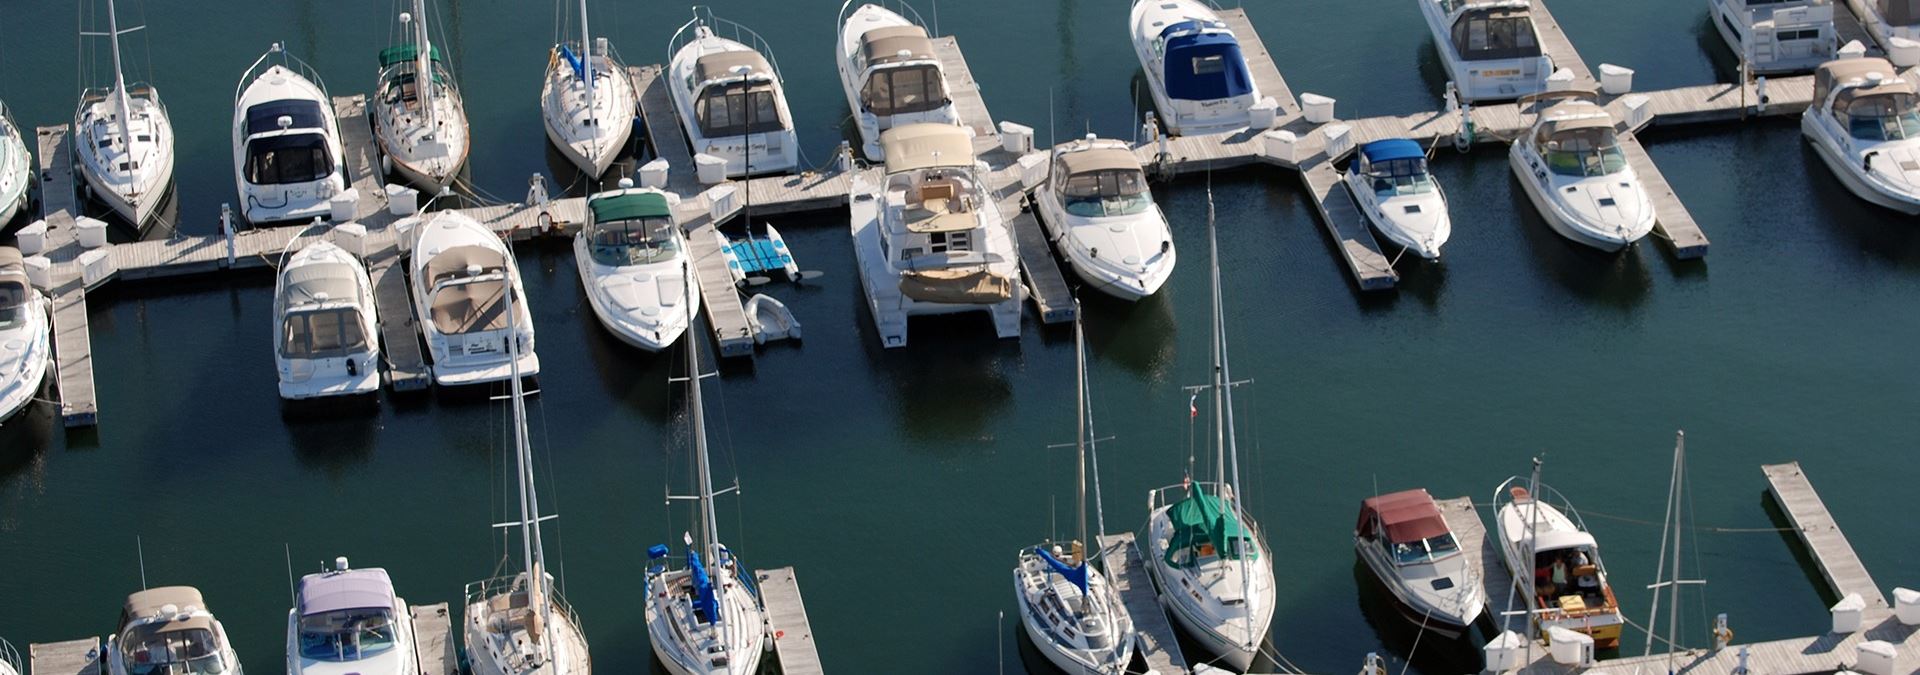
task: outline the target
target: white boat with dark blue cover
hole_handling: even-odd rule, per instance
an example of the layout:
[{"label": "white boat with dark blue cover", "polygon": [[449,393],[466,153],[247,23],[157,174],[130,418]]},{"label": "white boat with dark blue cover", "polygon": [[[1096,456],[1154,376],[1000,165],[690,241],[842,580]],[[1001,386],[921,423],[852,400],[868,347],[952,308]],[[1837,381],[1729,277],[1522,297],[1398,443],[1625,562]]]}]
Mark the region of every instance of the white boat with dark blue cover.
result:
[{"label": "white boat with dark blue cover", "polygon": [[1443,246],[1451,235],[1451,224],[1447,201],[1444,193],[1429,171],[1425,151],[1417,142],[1406,139],[1387,139],[1364,144],[1345,176],[1349,189],[1360,209],[1379,232],[1404,250],[1429,260],[1438,259]]},{"label": "white boat with dark blue cover", "polygon": [[27,202],[33,174],[30,152],[11,114],[11,109],[0,101],[0,227],[9,224]]},{"label": "white boat with dark blue cover", "polygon": [[434,213],[415,228],[409,264],[412,298],[421,330],[431,354],[434,383],[445,386],[485,383],[539,374],[534,331],[518,265],[498,234],[459,211],[443,211]]},{"label": "white boat with dark blue cover", "polygon": [[1134,49],[1144,71],[1160,120],[1170,135],[1199,135],[1225,132],[1249,126],[1251,109],[1264,95],[1254,82],[1237,38],[1210,5],[1196,0],[1134,0],[1129,21]]},{"label": "white boat with dark blue cover", "polygon": [[1166,218],[1154,201],[1139,160],[1125,142],[1089,137],[1053,147],[1048,179],[1036,189],[1034,203],[1051,242],[1085,283],[1104,293],[1125,300],[1138,300],[1156,293],[1171,276],[1177,257]]},{"label": "white boat with dark blue cover", "polygon": [[306,64],[288,55],[278,42],[244,73],[235,97],[233,129],[233,156],[237,187],[241,200],[241,215],[252,224],[307,220],[330,216],[329,199],[347,187],[337,119],[330,100],[317,77]]},{"label": "white boat with dark blue cover", "polygon": [[381,387],[379,333],[371,279],[360,261],[342,248],[327,241],[317,241],[290,250],[283,256],[277,277],[274,310],[278,321],[273,334],[280,396],[291,400],[374,393]]},{"label": "white boat with dark blue cover", "polygon": [[578,0],[580,39],[576,42],[559,41],[551,49],[541,95],[542,117],[548,139],[569,161],[589,176],[597,177],[604,173],[625,146],[633,131],[638,99],[631,80],[611,44],[605,37],[595,38],[590,35],[586,0]]},{"label": "white boat with dark blue cover", "polygon": [[143,228],[156,211],[174,177],[174,131],[156,90],[151,84],[128,85],[121,62],[120,36],[142,28],[120,29],[114,2],[107,0],[108,32],[82,34],[110,39],[114,78],[111,88],[84,90],[75,116],[73,145],[75,164],[92,195],[138,229]]},{"label": "white boat with dark blue cover", "polygon": [[1568,92],[1533,103],[1538,111],[1530,131],[1514,142],[1510,150],[1510,165],[1527,196],[1551,228],[1572,241],[1605,251],[1620,251],[1649,235],[1655,224],[1655,210],[1619,143],[1611,115],[1592,101],[1573,98],[1584,94]]},{"label": "white boat with dark blue cover", "polygon": [[1554,72],[1555,64],[1544,50],[1532,18],[1530,0],[1418,0],[1436,49],[1460,100],[1468,102],[1515,99],[1544,91],[1547,78]]},{"label": "white boat with dark blue cover", "polygon": [[289,612],[287,632],[287,671],[289,675],[417,675],[420,671],[413,621],[404,600],[396,596],[391,580],[384,568],[350,569],[346,557],[339,557],[333,570],[302,576],[297,587],[296,606]]},{"label": "white boat with dark blue cover", "polygon": [[671,204],[678,199],[658,189],[633,187],[624,179],[622,189],[592,195],[587,202],[592,218],[574,238],[574,256],[590,307],[603,326],[623,342],[648,351],[660,351],[680,338],[699,309],[699,294],[686,292],[694,278],[685,236],[673,217]]},{"label": "white boat with dark blue cover", "polygon": [[145,590],[128,595],[117,632],[109,636],[104,649],[108,673],[112,675],[154,675],[175,673],[218,675],[243,675],[242,665],[222,625],[209,610],[199,590],[186,586],[172,586]]},{"label": "white boat with dark blue cover", "polygon": [[1834,175],[1852,192],[1871,203],[1908,214],[1920,214],[1920,98],[1913,83],[1900,77],[1891,63],[1877,57],[1836,60],[1819,66],[1814,77],[1813,102],[1801,117],[1802,133]]},{"label": "white boat with dark blue cover", "polygon": [[1394,597],[1397,609],[1414,625],[1451,640],[1460,637],[1474,622],[1486,606],[1479,560],[1466,557],[1433,498],[1425,489],[1413,489],[1364,499],[1354,535],[1357,554]]},{"label": "white boat with dark blue cover", "polygon": [[[783,87],[783,79],[766,43],[758,34],[734,22],[714,17],[709,9],[696,6],[694,19],[680,28],[669,42],[669,92],[692,151],[725,159],[727,177],[786,173],[798,167],[798,142]],[[723,30],[735,39],[720,35]]]},{"label": "white boat with dark blue cover", "polygon": [[836,44],[836,61],[843,90],[862,140],[861,152],[870,162],[886,160],[882,134],[899,126],[924,123],[961,125],[959,114],[952,101],[944,69],[934,52],[925,24],[911,7],[900,3],[901,9],[912,15],[912,19],[878,4],[853,5],[856,0],[846,0],[841,9]]},{"label": "white boat with dark blue cover", "polygon": [[1809,71],[1832,57],[1837,49],[1837,33],[1834,23],[1835,0],[1707,0],[1711,19],[1719,33],[1736,54],[1746,62],[1750,72],[1765,74]]},{"label": "white boat with dark blue cover", "polygon": [[52,341],[50,329],[50,303],[46,296],[34,287],[26,273],[23,258],[17,248],[0,247],[0,423],[8,420],[33,404],[40,390],[52,359]]}]

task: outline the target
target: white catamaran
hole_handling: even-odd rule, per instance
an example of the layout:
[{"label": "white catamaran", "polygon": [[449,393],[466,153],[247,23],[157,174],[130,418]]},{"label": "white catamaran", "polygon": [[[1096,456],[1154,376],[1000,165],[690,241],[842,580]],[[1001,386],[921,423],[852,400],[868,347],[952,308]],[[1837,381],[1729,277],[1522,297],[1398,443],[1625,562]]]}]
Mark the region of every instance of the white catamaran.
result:
[{"label": "white catamaran", "polygon": [[382,50],[374,99],[369,106],[375,134],[386,167],[433,196],[452,184],[469,157],[470,135],[462,97],[451,70],[428,32],[426,0],[411,0],[412,11],[398,14],[400,42]]},{"label": "white catamaran", "polygon": [[120,36],[143,28],[120,29],[113,0],[107,0],[108,28],[107,33],[83,32],[83,36],[109,38],[115,79],[110,90],[88,89],[83,92],[74,118],[74,160],[91,194],[139,230],[152,218],[174,176],[174,134],[167,112],[152,84],[127,85],[122,64]]}]

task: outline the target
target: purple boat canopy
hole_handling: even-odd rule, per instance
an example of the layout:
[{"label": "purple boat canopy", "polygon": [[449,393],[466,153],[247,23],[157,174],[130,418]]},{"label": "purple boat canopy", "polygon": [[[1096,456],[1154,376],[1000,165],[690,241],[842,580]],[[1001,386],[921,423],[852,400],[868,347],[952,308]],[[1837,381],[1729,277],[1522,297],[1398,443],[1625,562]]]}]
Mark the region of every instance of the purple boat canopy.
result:
[{"label": "purple boat canopy", "polygon": [[360,609],[391,609],[395,602],[393,587],[387,572],[383,569],[369,568],[306,575],[300,582],[298,595],[300,616],[310,616],[345,610]]}]

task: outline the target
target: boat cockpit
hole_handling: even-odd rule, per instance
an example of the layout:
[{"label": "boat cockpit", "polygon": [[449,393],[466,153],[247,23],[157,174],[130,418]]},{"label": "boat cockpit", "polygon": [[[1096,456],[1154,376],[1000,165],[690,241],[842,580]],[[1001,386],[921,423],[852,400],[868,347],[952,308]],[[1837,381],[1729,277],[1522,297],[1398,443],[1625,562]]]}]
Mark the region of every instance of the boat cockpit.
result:
[{"label": "boat cockpit", "polygon": [[670,217],[644,217],[606,222],[596,222],[586,226],[588,249],[594,263],[604,266],[619,267],[643,265],[673,260],[682,250],[678,229]]},{"label": "boat cockpit", "polygon": [[1464,61],[1478,61],[1534,58],[1543,54],[1530,13],[1526,8],[1503,5],[1478,6],[1464,0],[1448,0],[1442,3],[1442,10],[1451,15],[1456,9],[1465,8],[1454,20],[1451,29],[1451,44]]},{"label": "boat cockpit", "polygon": [[866,112],[879,116],[906,115],[938,110],[950,104],[942,72],[934,59],[932,44],[924,28],[909,25],[875,28],[863,34],[859,68],[868,73],[860,95],[861,105]]},{"label": "boat cockpit", "polygon": [[1535,145],[1549,169],[1557,175],[1571,177],[1596,177],[1616,174],[1627,169],[1628,161],[1609,119],[1602,117],[1581,117],[1561,120],[1552,120],[1536,129]]},{"label": "boat cockpit", "polygon": [[432,284],[431,317],[436,331],[445,336],[503,330],[508,326],[506,295],[509,285],[505,258],[498,252],[478,246],[465,245],[454,247],[435,256],[428,264],[427,270]]},{"label": "boat cockpit", "polygon": [[1144,173],[1130,152],[1095,149],[1060,154],[1054,164],[1054,175],[1065,177],[1057,196],[1068,215],[1087,218],[1133,215],[1147,211],[1153,203]]},{"label": "boat cockpit", "polygon": [[248,108],[245,130],[248,139],[245,172],[247,182],[256,185],[272,185],[313,182],[325,179],[333,172],[334,164],[325,131],[326,119],[318,102],[300,99],[288,99],[258,104]]},{"label": "boat cockpit", "polygon": [[1536,600],[1540,608],[1560,610],[1572,613],[1587,609],[1607,607],[1611,602],[1598,566],[1597,553],[1591,543],[1580,543],[1557,549],[1540,551],[1535,554],[1533,569]]}]

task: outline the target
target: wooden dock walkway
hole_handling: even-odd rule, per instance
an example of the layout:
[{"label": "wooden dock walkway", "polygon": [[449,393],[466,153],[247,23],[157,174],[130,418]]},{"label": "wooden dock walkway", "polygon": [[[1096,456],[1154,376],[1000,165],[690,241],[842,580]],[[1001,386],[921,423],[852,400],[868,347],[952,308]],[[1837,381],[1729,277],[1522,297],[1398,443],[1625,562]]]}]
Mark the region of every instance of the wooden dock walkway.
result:
[{"label": "wooden dock walkway", "polygon": [[28,675],[99,675],[106,670],[99,637],[91,637],[52,643],[37,643],[29,645],[30,670]]},{"label": "wooden dock walkway", "polygon": [[1119,595],[1134,624],[1136,635],[1136,658],[1144,662],[1149,672],[1164,675],[1182,675],[1189,672],[1189,667],[1179,647],[1177,638],[1170,620],[1159,602],[1132,532],[1098,536],[1109,583]]},{"label": "wooden dock walkway", "polygon": [[409,610],[414,628],[416,652],[420,675],[457,675],[461,672],[452,634],[448,603],[439,603],[431,605],[410,605]]},{"label": "wooden dock walkway", "polygon": [[1656,216],[1655,232],[1669,243],[1676,258],[1686,260],[1703,258],[1708,252],[1709,242],[1690,213],[1642,146],[1630,132],[1620,135],[1621,146],[1635,175],[1640,181],[1654,208]]},{"label": "wooden dock walkway", "polygon": [[1573,89],[1597,90],[1598,82],[1591,71],[1545,4],[1544,0],[1530,0],[1533,22],[1540,39],[1540,46],[1552,60],[1556,70],[1563,69],[1570,71],[1574,77]]},{"label": "wooden dock walkway", "polygon": [[1032,211],[1022,211],[1017,201],[1012,204],[1002,203],[1001,208],[1014,232],[1018,249],[1023,280],[1029,295],[1044,323],[1049,324],[1072,321],[1077,315],[1077,303],[1048,242],[1042,225]]},{"label": "wooden dock walkway", "polygon": [[1867,612],[1870,616],[1877,610],[1890,612],[1891,606],[1880,588],[1874,581],[1797,462],[1783,464],[1765,465],[1762,469],[1769,483],[1769,491],[1775,502],[1786,514],[1815,561],[1835,598],[1857,593],[1867,604]]},{"label": "wooden dock walkway", "polygon": [[779,671],[785,675],[821,675],[824,671],[816,647],[793,567],[781,567],[756,571],[757,584],[767,613],[769,628],[772,632],[775,650],[779,660]]},{"label": "wooden dock walkway", "polygon": [[43,254],[50,260],[48,293],[53,307],[52,325],[61,416],[66,428],[97,426],[97,405],[85,282],[75,222],[80,213],[75,190],[72,155],[68,146],[68,127],[62,126],[40,127],[37,131],[39,186],[41,216],[47,223],[46,245]]},{"label": "wooden dock walkway", "polygon": [[427,363],[406,278],[406,269],[397,250],[387,247],[372,263],[369,270],[374,290],[385,370],[384,378],[388,387],[397,392],[426,390],[432,383],[431,373]]},{"label": "wooden dock walkway", "polygon": [[[379,152],[374,137],[364,95],[336,96],[332,100],[340,127],[344,161],[350,187],[357,193],[356,220],[365,220],[384,211],[387,204],[384,173],[378,158]],[[419,203],[424,204],[434,195],[422,195]]]},{"label": "wooden dock walkway", "polygon": [[[1492,530],[1487,528],[1471,497],[1435,500],[1468,561],[1477,561],[1479,577],[1482,585],[1489,618],[1496,630],[1509,623],[1504,613],[1521,609],[1515,601],[1520,595],[1502,556]],[[1513,625],[1520,627],[1522,635],[1527,632],[1525,619],[1515,619]]]},{"label": "wooden dock walkway", "polygon": [[1273,97],[1280,106],[1279,115],[1282,119],[1297,115],[1301,112],[1300,106],[1268,50],[1242,8],[1219,10],[1219,15],[1240,44],[1242,53],[1257,89],[1265,96]]},{"label": "wooden dock walkway", "polygon": [[1360,289],[1366,291],[1392,289],[1400,277],[1391,265],[1392,261],[1383,251],[1371,231],[1369,223],[1358,207],[1336,168],[1324,158],[1303,167],[1299,175],[1329,234]]},{"label": "wooden dock walkway", "polygon": [[984,154],[999,146],[998,131],[984,100],[979,82],[975,79],[954,36],[932,38],[933,52],[940,62],[948,84],[949,94],[959,116],[961,124],[973,131],[975,154]]},{"label": "wooden dock walkway", "polygon": [[700,191],[695,164],[687,138],[675,112],[662,65],[628,66],[628,73],[635,91],[639,93],[640,114],[646,133],[646,138],[656,158],[667,160],[669,169],[666,191],[688,196]]}]

